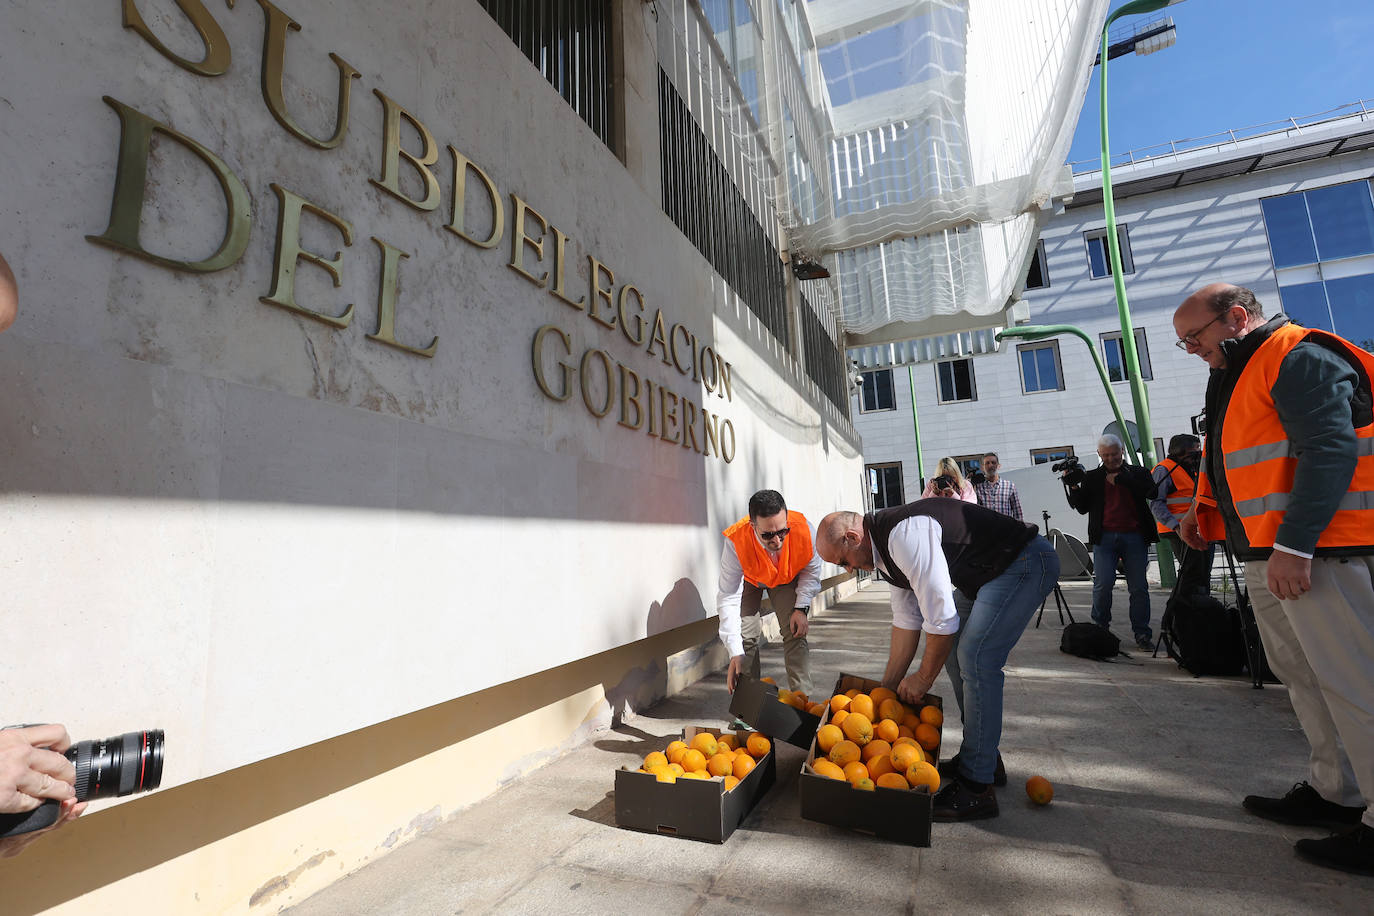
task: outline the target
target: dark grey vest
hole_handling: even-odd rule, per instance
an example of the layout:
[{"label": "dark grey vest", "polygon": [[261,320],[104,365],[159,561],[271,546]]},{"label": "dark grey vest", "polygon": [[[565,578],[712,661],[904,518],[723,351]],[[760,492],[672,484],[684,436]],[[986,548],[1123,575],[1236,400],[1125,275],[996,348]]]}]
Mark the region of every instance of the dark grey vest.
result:
[{"label": "dark grey vest", "polygon": [[911,589],[911,584],[892,559],[887,545],[891,532],[898,523],[915,516],[928,516],[941,526],[941,544],[949,569],[951,582],[970,598],[975,597],[979,588],[1005,571],[1038,532],[1037,527],[978,505],[953,498],[934,497],[864,515],[864,527],[889,572],[884,578],[900,588]]}]

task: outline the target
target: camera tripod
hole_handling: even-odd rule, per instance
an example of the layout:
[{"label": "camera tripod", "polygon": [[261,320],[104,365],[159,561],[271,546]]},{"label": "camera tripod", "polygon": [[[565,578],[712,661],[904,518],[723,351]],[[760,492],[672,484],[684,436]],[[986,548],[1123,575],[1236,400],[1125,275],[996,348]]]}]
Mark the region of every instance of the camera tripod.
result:
[{"label": "camera tripod", "polygon": [[[1073,616],[1067,600],[1057,579],[1056,579],[1052,593],[1059,616],[1061,626],[1065,624],[1064,617],[1068,613],[1069,622],[1077,622]],[[1050,535],[1049,521],[1051,517],[1047,510],[1042,510],[1042,514],[1046,535],[1050,539],[1057,552],[1058,546]],[[1039,627],[1043,617],[1048,600],[1048,596],[1042,602],[1035,626]]]}]

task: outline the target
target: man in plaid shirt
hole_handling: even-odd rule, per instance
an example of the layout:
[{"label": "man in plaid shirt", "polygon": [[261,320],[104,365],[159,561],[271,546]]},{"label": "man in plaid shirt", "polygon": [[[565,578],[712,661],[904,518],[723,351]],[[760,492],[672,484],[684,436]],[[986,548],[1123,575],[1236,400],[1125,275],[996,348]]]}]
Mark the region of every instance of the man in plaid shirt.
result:
[{"label": "man in plaid shirt", "polygon": [[975,484],[975,492],[980,505],[1024,522],[1021,504],[1016,487],[1012,482],[1002,479],[997,475],[1000,464],[997,454],[990,452],[983,455],[982,466],[987,479],[983,482]]}]

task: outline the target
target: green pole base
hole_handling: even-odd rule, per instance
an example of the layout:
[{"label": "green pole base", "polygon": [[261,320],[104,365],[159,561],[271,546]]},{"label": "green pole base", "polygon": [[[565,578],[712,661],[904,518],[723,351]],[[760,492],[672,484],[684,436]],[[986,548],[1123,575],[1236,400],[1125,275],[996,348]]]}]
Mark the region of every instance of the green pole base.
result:
[{"label": "green pole base", "polygon": [[1159,570],[1161,588],[1172,589],[1177,582],[1175,562],[1172,546],[1168,541],[1161,539],[1156,543],[1156,552]]}]

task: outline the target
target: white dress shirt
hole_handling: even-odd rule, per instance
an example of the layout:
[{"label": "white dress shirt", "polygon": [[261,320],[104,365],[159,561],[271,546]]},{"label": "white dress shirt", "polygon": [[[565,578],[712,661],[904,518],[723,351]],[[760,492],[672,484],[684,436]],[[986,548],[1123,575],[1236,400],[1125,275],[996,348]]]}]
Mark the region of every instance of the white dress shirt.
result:
[{"label": "white dress shirt", "polygon": [[[914,516],[900,522],[892,529],[887,546],[895,564],[912,585],[912,590],[890,585],[893,627],[907,630],[919,630],[938,635],[952,635],[958,631],[960,624],[954,601],[948,566],[941,542],[942,527],[930,516]],[[874,544],[874,566],[885,574],[890,572]]]},{"label": "white dress shirt", "polygon": [[[744,651],[741,630],[740,613],[744,579],[742,567],[733,541],[725,537],[721,558],[721,569],[718,582],[717,606],[720,638],[732,657],[742,655]],[[809,607],[821,587],[821,557],[814,551],[815,528],[808,522],[813,548],[812,557],[798,576],[794,607]],[[776,564],[779,552],[768,551],[771,560]]]}]

